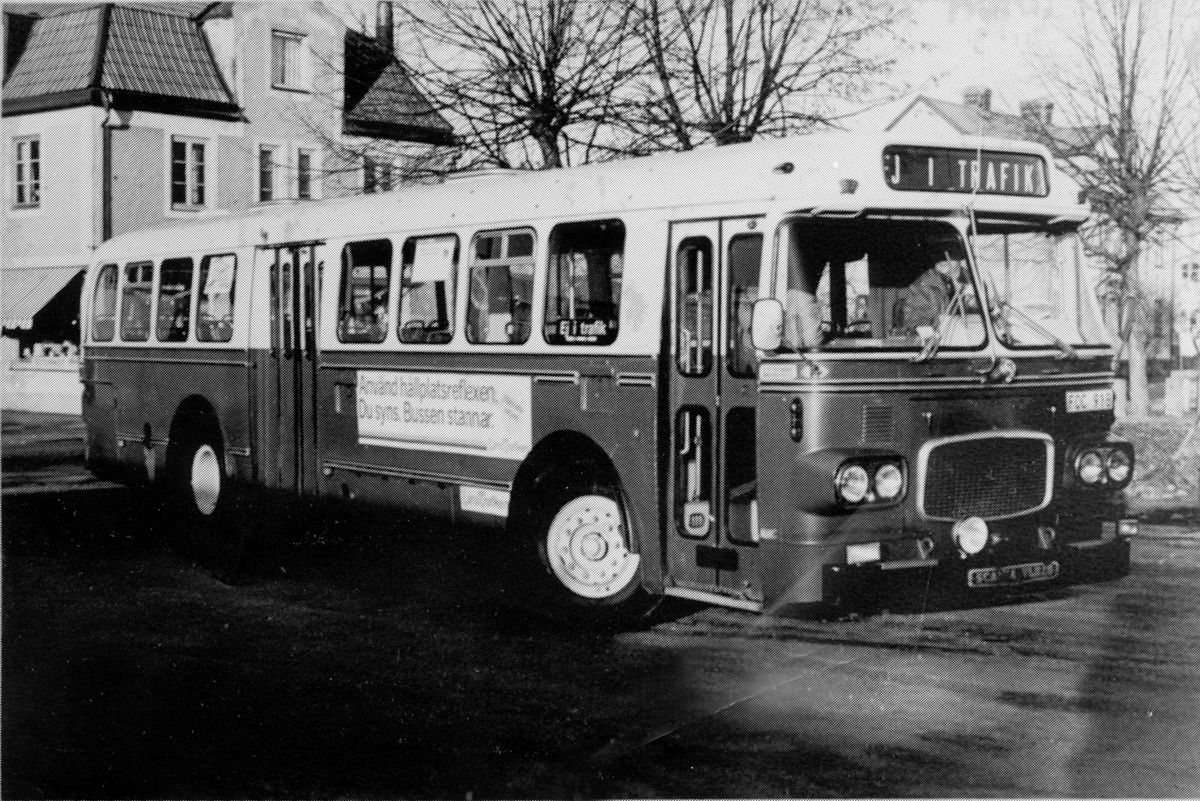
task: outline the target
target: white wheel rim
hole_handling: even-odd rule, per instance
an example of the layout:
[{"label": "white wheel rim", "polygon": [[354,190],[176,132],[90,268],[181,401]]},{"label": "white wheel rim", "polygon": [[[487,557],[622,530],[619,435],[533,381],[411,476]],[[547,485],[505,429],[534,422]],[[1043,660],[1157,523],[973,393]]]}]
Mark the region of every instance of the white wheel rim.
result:
[{"label": "white wheel rim", "polygon": [[602,599],[614,596],[629,586],[636,576],[641,557],[630,552],[627,546],[621,509],[615,501],[603,496],[590,495],[576,498],[562,507],[550,525],[547,535],[547,556],[554,574],[567,589],[578,596],[591,599]]},{"label": "white wheel rim", "polygon": [[204,515],[211,515],[217,506],[221,489],[221,473],[220,464],[214,449],[207,444],[203,444],[197,450],[193,457],[191,473],[191,485],[194,502],[198,511]]}]

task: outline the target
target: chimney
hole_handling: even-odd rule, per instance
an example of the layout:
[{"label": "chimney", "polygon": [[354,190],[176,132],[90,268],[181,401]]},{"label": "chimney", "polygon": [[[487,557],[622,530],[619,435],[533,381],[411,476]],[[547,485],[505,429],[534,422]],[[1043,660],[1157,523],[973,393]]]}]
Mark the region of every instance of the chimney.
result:
[{"label": "chimney", "polygon": [[1052,117],[1054,105],[1048,98],[1039,98],[1032,100],[1024,101],[1020,103],[1020,115],[1025,119],[1039,124],[1048,126],[1052,124]]},{"label": "chimney", "polygon": [[391,0],[380,0],[377,4],[376,33],[376,39],[379,45],[389,54],[394,53],[393,9]]},{"label": "chimney", "polygon": [[963,95],[964,105],[971,106],[985,112],[991,112],[991,89],[983,86],[973,86],[965,88]]}]

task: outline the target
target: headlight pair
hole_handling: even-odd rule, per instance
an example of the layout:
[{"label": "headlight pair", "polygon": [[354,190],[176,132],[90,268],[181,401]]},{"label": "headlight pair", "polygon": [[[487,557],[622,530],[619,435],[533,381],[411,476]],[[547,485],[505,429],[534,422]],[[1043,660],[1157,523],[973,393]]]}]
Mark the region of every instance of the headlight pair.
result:
[{"label": "headlight pair", "polygon": [[891,504],[903,496],[906,480],[903,460],[897,459],[849,460],[838,467],[834,477],[835,492],[840,505],[853,507],[874,504]]},{"label": "headlight pair", "polygon": [[1077,451],[1074,458],[1074,469],[1076,479],[1085,486],[1116,488],[1126,486],[1132,477],[1134,460],[1132,447],[1126,443],[1106,443],[1101,445],[1086,447]]}]

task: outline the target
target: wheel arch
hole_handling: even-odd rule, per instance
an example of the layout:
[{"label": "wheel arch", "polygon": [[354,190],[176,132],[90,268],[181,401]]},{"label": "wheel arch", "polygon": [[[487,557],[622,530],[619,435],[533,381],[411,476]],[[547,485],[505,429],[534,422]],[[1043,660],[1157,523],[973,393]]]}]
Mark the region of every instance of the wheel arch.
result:
[{"label": "wheel arch", "polygon": [[630,531],[630,546],[636,552],[641,552],[640,542],[641,530],[619,472],[606,451],[589,436],[574,430],[560,430],[543,437],[530,452],[518,470],[513,482],[510,499],[510,512],[507,523],[510,534],[519,535],[538,514],[537,499],[539,494],[554,488],[540,486],[541,480],[557,471],[579,470],[583,475],[593,476],[597,482],[609,486],[618,494]]},{"label": "wheel arch", "polygon": [[226,457],[225,446],[225,437],[218,414],[213,404],[202,395],[190,395],[178,405],[172,419],[169,432],[166,458],[168,469],[176,465],[185,444],[192,438],[198,435],[210,435],[214,437],[222,458]]}]

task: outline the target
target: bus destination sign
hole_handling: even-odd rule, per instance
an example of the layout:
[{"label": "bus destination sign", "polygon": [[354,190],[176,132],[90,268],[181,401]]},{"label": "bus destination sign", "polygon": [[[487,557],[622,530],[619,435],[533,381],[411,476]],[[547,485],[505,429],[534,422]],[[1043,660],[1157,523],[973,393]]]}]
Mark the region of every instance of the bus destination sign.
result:
[{"label": "bus destination sign", "polygon": [[883,173],[889,186],[900,191],[923,191],[1042,197],[1049,193],[1045,160],[1039,155],[994,151],[892,145],[883,150]]}]

